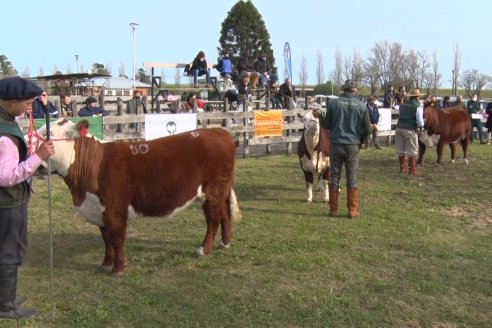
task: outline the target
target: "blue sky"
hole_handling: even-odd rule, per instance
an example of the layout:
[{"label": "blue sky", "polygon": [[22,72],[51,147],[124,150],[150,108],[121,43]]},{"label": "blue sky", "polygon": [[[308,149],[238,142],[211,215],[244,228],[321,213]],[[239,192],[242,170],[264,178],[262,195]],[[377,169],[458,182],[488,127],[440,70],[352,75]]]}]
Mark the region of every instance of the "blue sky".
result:
[{"label": "blue sky", "polygon": [[[28,67],[31,76],[37,76],[42,68],[45,75],[52,74],[56,68],[66,74],[69,65],[73,74],[77,69],[75,54],[79,55],[79,66],[86,71],[96,62],[112,68],[112,74],[116,76],[122,62],[129,77],[132,73],[133,61],[133,43],[130,22],[138,23],[135,37],[137,70],[146,62],[190,62],[199,50],[205,51],[209,63],[216,63],[221,24],[237,0],[190,0],[182,1],[142,0],[132,3],[110,0],[88,0],[70,3],[58,0],[44,1],[11,1],[0,22],[1,40],[0,53],[6,56],[21,75]],[[323,55],[326,78],[333,69],[335,52],[338,47],[344,56],[352,55],[356,48],[366,58],[374,44],[384,40],[401,43],[404,50],[426,51],[431,60],[433,51],[437,50],[443,86],[450,86],[455,44],[459,45],[462,59],[461,70],[477,69],[484,74],[492,75],[492,68],[489,20],[492,7],[492,2],[483,0],[455,1],[414,0],[410,1],[368,0],[339,1],[315,0],[289,1],[251,0],[262,16],[270,35],[273,49],[279,72],[283,72],[283,45],[288,41],[291,47],[293,77],[294,83],[298,83],[302,55],[307,59],[308,83],[315,83],[317,51]],[[166,72],[168,82],[173,82],[175,71]]]}]

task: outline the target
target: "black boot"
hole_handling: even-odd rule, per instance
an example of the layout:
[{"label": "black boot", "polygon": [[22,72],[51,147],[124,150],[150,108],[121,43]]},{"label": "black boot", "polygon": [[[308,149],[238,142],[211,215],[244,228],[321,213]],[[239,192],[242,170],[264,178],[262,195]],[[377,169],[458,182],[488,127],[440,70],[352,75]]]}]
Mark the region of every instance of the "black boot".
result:
[{"label": "black boot", "polygon": [[26,318],[36,314],[36,310],[32,309],[24,308],[18,308],[15,301],[16,300],[17,278],[18,265],[0,265],[0,318],[17,319]]}]

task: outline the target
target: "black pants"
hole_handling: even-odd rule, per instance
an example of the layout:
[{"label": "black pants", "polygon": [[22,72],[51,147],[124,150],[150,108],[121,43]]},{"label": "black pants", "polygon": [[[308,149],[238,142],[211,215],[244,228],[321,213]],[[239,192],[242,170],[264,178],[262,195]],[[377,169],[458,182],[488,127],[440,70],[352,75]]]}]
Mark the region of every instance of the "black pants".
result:
[{"label": "black pants", "polygon": [[0,209],[0,265],[21,265],[25,257],[28,242],[27,233],[28,216],[27,207],[27,201],[25,204],[12,208]]}]

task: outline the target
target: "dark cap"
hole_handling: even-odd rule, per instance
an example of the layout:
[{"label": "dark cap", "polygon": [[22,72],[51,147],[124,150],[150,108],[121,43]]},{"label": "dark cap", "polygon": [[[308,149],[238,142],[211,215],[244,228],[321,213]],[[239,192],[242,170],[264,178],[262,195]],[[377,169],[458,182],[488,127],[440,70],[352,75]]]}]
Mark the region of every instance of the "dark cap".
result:
[{"label": "dark cap", "polygon": [[358,85],[357,85],[356,81],[349,79],[348,80],[347,79],[341,89],[344,91],[353,91],[354,89],[358,89]]},{"label": "dark cap", "polygon": [[9,77],[0,80],[0,99],[7,100],[26,100],[34,98],[40,95],[44,91],[39,87],[33,83],[20,77]]},{"label": "dark cap", "polygon": [[91,104],[97,102],[97,99],[95,97],[89,96],[91,97],[86,98],[85,103],[87,104]]}]

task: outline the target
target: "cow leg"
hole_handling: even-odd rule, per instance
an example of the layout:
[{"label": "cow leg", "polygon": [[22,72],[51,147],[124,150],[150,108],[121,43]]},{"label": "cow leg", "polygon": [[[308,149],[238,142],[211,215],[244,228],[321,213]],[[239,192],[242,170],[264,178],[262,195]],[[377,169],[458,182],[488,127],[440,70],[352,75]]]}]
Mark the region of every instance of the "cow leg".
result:
[{"label": "cow leg", "polygon": [[426,151],[426,145],[419,141],[418,143],[419,153],[417,163],[418,165],[422,165],[423,159],[423,157]]},{"label": "cow leg", "polygon": [[106,228],[107,227],[99,227],[105,246],[105,256],[103,262],[101,266],[104,268],[112,268],[114,264],[114,249],[111,243],[110,242],[109,234]]},{"label": "cow leg", "polygon": [[467,152],[469,144],[469,140],[470,139],[466,138],[462,140],[461,141],[461,145],[463,153],[463,158],[465,166],[466,165],[468,165]]},{"label": "cow leg", "polygon": [[314,176],[312,172],[304,171],[305,181],[306,181],[307,195],[306,202],[308,202],[308,203],[312,202],[313,194],[313,188]]},{"label": "cow leg", "polygon": [[437,145],[436,147],[437,157],[436,165],[441,165],[442,163],[442,156],[444,148],[444,143],[440,140]]},{"label": "cow leg", "polygon": [[126,241],[127,225],[127,217],[116,213],[112,213],[104,212],[103,216],[105,223],[110,243],[114,250],[114,262],[112,272],[116,275],[122,274],[124,270],[126,265],[126,261],[124,249],[125,239]]},{"label": "cow leg", "polygon": [[451,157],[450,162],[454,164],[455,163],[456,153],[457,144],[455,143],[450,143],[449,146],[451,153]]},{"label": "cow leg", "polygon": [[229,248],[232,237],[232,231],[231,214],[229,196],[226,200],[224,205],[222,209],[222,218],[220,222],[221,228],[221,247],[228,248]]},{"label": "cow leg", "polygon": [[326,203],[329,202],[329,168],[326,168],[324,172],[323,173],[322,178],[323,186],[324,200]]},{"label": "cow leg", "polygon": [[212,205],[209,200],[206,200],[202,206],[206,219],[207,227],[207,231],[201,246],[197,251],[197,255],[200,256],[206,255],[210,253],[212,249],[216,234],[218,230],[219,225],[222,219],[223,211],[223,207],[222,202],[220,206]]}]

